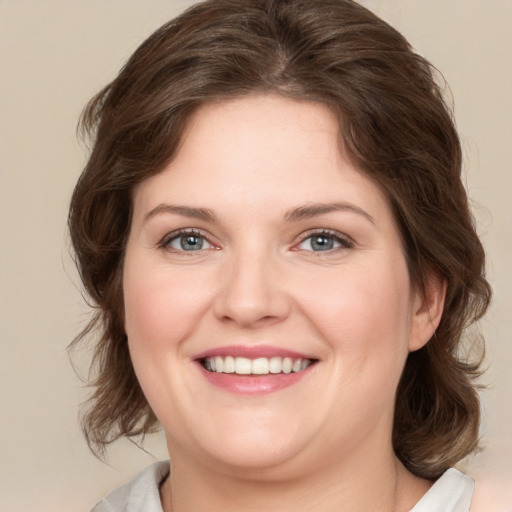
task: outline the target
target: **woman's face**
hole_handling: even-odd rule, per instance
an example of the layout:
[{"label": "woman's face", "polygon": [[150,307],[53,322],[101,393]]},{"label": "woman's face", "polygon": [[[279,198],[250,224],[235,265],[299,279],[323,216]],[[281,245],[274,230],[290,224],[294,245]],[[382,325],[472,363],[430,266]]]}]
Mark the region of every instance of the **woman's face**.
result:
[{"label": "woman's face", "polygon": [[337,121],[326,107],[312,103],[291,101],[272,95],[256,95],[202,106],[191,119],[178,154],[163,171],[141,183],[134,193],[134,215],[127,246],[124,274],[125,326],[135,371],[149,403],[163,425],[173,460],[195,460],[232,470],[255,468],[305,468],[309,471],[358,456],[370,457],[378,446],[390,446],[395,391],[408,352],[418,348],[431,336],[421,319],[425,316],[422,299],[412,291],[399,233],[387,201],[381,190],[340,153]]}]

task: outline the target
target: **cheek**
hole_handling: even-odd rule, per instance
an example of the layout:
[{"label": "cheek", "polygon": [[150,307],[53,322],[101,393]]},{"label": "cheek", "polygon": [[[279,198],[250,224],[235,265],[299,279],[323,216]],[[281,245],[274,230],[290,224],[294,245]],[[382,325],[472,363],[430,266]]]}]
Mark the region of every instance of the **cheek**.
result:
[{"label": "cheek", "polygon": [[125,311],[125,326],[130,354],[138,380],[151,407],[164,426],[170,424],[170,412],[180,408],[180,394],[172,391],[179,389],[183,390],[187,385],[183,372],[186,367],[183,363],[190,354],[186,342],[197,327],[206,305],[205,287],[195,286],[195,279],[183,272],[176,271],[171,272],[168,267],[159,267],[134,254],[127,254],[123,279]]},{"label": "cheek", "polygon": [[196,324],[196,319],[201,315],[207,301],[205,286],[197,286],[197,279],[181,272],[170,272],[168,268],[157,269],[136,260],[127,258],[125,268],[123,284],[125,309],[125,325],[130,345],[143,344],[145,348],[149,347],[163,349],[167,346],[178,344],[187,337]]},{"label": "cheek", "polygon": [[319,280],[318,274],[309,288],[316,291],[303,296],[304,310],[310,312],[316,326],[321,332],[323,338],[329,341],[331,348],[353,364],[361,366],[369,361],[382,366],[387,360],[393,368],[396,363],[400,364],[406,354],[411,324],[411,299],[409,279],[405,262],[399,261],[381,261],[381,264],[352,266],[334,276],[327,275]]}]

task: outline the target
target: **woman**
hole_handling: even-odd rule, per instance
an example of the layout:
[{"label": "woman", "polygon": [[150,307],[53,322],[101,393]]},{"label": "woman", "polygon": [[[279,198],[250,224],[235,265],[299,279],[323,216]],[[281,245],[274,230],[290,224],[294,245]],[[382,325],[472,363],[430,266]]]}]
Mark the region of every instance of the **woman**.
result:
[{"label": "woman", "polygon": [[480,366],[461,357],[462,331],[485,313],[491,293],[484,276],[484,251],[475,233],[460,175],[462,154],[454,125],[428,63],[413,52],[401,34],[351,0],[211,0],[197,5],[161,28],[140,46],[114,81],[90,102],[82,118],[83,129],[95,137],[90,159],[75,189],[70,210],[70,231],[83,283],[99,309],[76,343],[97,327],[101,334],[95,348],[96,389],[83,424],[88,441],[97,452],[119,437],[143,435],[163,425],[171,461],[153,466],[98,504],[93,511],[276,510],[469,511],[474,482],[451,467],[478,445],[479,405],[473,382]]}]

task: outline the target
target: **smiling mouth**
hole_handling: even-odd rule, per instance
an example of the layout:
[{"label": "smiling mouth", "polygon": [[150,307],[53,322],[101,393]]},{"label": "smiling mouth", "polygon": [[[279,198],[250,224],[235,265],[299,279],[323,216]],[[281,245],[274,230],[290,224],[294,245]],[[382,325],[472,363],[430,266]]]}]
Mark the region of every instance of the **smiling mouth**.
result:
[{"label": "smiling mouth", "polygon": [[244,375],[248,376],[253,375],[270,375],[298,373],[303,371],[317,361],[310,359],[302,358],[280,357],[262,357],[251,359],[243,357],[225,356],[216,356],[214,357],[207,357],[200,360],[201,365],[208,371],[214,373],[218,373]]}]

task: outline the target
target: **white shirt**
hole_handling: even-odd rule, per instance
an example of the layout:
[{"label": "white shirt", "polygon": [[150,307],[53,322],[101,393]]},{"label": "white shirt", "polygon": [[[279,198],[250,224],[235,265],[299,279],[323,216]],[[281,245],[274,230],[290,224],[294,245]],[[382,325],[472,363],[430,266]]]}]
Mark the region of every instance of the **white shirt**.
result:
[{"label": "white shirt", "polygon": [[[96,505],[90,512],[163,512],[159,494],[159,485],[169,473],[169,461],[162,461],[148,467],[138,474],[131,482],[120,487],[114,491]],[[413,508],[410,512],[469,512],[474,486],[473,480],[469,477],[452,468],[447,470],[433,485],[430,489]]]}]

